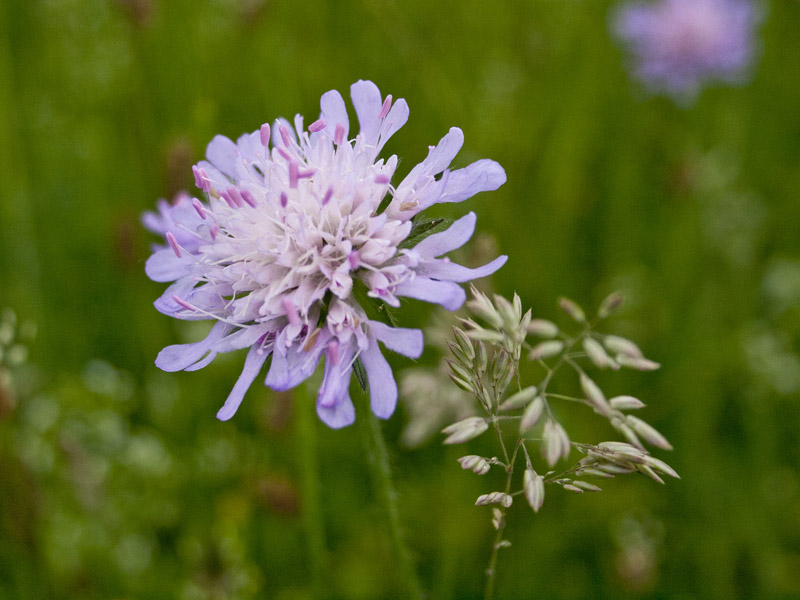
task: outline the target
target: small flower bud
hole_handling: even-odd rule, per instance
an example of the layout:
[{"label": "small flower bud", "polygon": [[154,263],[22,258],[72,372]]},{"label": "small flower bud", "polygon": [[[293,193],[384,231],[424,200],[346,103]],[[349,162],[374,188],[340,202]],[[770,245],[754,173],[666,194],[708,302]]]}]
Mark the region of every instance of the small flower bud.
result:
[{"label": "small flower bud", "polygon": [[615,370],[619,369],[619,365],[608,355],[600,343],[594,339],[588,337],[583,340],[583,346],[587,355],[594,365],[600,368],[610,368]]},{"label": "small flower bud", "polygon": [[564,347],[563,342],[556,340],[548,340],[550,341],[545,341],[538,344],[532,349],[529,355],[530,360],[539,360],[551,358],[561,353]]},{"label": "small flower bud", "polygon": [[613,409],[620,410],[632,410],[644,408],[646,406],[640,399],[627,395],[620,395],[612,398],[608,400],[609,404]]},{"label": "small flower bud", "polygon": [[540,419],[544,409],[545,405],[543,398],[539,396],[534,399],[526,408],[521,418],[519,427],[520,435],[522,435],[537,424]]},{"label": "small flower bud", "polygon": [[648,443],[665,450],[672,450],[672,446],[663,435],[650,425],[644,421],[629,414],[626,418],[627,423],[633,428],[636,433]]},{"label": "small flower bud", "polygon": [[643,358],[643,354],[635,343],[623,337],[612,335],[608,335],[602,340],[607,349],[612,353],[624,355],[629,358]]},{"label": "small flower bud", "polygon": [[451,425],[443,429],[441,432],[449,436],[442,442],[445,444],[456,444],[465,442],[475,438],[485,432],[488,428],[488,424],[485,419],[478,417],[469,417]]},{"label": "small flower bud", "polygon": [[499,530],[504,524],[504,516],[503,511],[497,508],[492,508],[492,524],[495,530]]},{"label": "small flower bud", "polygon": [[581,475],[607,479],[615,477],[614,475],[594,468],[581,468],[579,472]]},{"label": "small flower bud", "polygon": [[508,386],[514,374],[514,370],[512,362],[506,354],[502,352],[502,360],[499,360],[497,366],[497,371],[495,379],[496,389],[502,393]]},{"label": "small flower bud", "polygon": [[506,508],[510,507],[513,502],[513,498],[508,494],[501,492],[492,492],[490,493],[479,496],[475,503],[476,506],[482,506],[494,504],[500,504]]},{"label": "small flower bud", "polygon": [[565,297],[561,297],[558,302],[561,309],[574,320],[579,323],[585,323],[586,321],[585,313],[579,305],[573,301]]},{"label": "small flower bud", "polygon": [[466,381],[451,373],[449,375],[452,381],[461,389],[467,392],[471,393],[475,393],[474,387],[472,383],[468,381]]},{"label": "small flower bud", "polygon": [[483,375],[486,371],[488,364],[488,355],[484,343],[479,342],[475,345],[477,346],[475,359],[474,364],[476,370],[476,374],[479,376]]},{"label": "small flower bud", "polygon": [[453,326],[453,331],[457,344],[461,349],[470,362],[473,360],[475,356],[474,348],[471,341],[464,331]]},{"label": "small flower bud", "polygon": [[637,469],[655,481],[663,485],[665,482],[653,469],[646,465],[637,465]]},{"label": "small flower bud", "polygon": [[641,371],[650,371],[660,369],[660,364],[654,361],[644,358],[632,358],[624,354],[618,354],[615,359],[619,365]]},{"label": "small flower bud", "polygon": [[648,466],[655,470],[668,475],[675,478],[680,479],[680,477],[676,471],[673,468],[663,461],[657,458],[648,455],[645,459]]},{"label": "small flower bud", "polygon": [[471,290],[474,298],[468,301],[467,305],[470,310],[484,319],[493,327],[499,329],[503,323],[503,319],[498,311],[488,298],[488,297],[480,292],[472,285]]},{"label": "small flower bud", "polygon": [[559,331],[558,327],[550,321],[543,319],[532,319],[527,326],[527,333],[539,337],[548,338],[552,338],[558,335]]},{"label": "small flower bud", "polygon": [[543,434],[543,442],[542,449],[543,455],[549,466],[553,466],[561,458],[567,458],[570,452],[570,444],[568,435],[562,426],[557,422],[549,418],[545,423]]},{"label": "small flower bud", "polygon": [[584,490],[572,484],[563,484],[562,487],[565,490],[578,494],[580,494],[584,493]]},{"label": "small flower bud", "polygon": [[545,495],[545,491],[543,478],[530,468],[525,470],[523,477],[523,488],[526,499],[534,512],[538,512],[543,503]]},{"label": "small flower bud", "polygon": [[469,372],[466,368],[457,362],[446,359],[445,360],[454,375],[465,381],[471,381],[473,378],[473,374]]},{"label": "small flower bud", "polygon": [[619,475],[632,473],[636,470],[632,467],[619,465],[610,463],[602,463],[598,464],[597,468],[602,471],[612,475]]},{"label": "small flower bud", "polygon": [[529,386],[511,395],[500,405],[498,410],[503,411],[508,411],[517,409],[522,407],[529,403],[535,396],[537,392],[537,388],[534,386]]},{"label": "small flower bud", "polygon": [[504,337],[502,333],[496,331],[479,328],[477,329],[473,329],[468,332],[469,337],[474,340],[484,341],[494,343],[503,343]]},{"label": "small flower bud", "polygon": [[633,429],[623,422],[620,422],[612,424],[616,429],[621,432],[627,441],[632,445],[644,451],[644,446]]},{"label": "small flower bud", "polygon": [[598,310],[597,314],[600,319],[604,319],[617,311],[624,301],[623,295],[619,292],[613,292],[606,297],[602,302]]},{"label": "small flower bud", "polygon": [[610,407],[602,391],[596,383],[583,373],[581,373],[580,378],[581,387],[597,413],[606,416],[610,416]]},{"label": "small flower bud", "polygon": [[460,346],[452,341],[448,341],[447,344],[452,353],[455,358],[460,364],[465,365],[471,366],[471,362],[464,353]]},{"label": "small flower bud", "polygon": [[463,469],[472,471],[479,475],[484,475],[490,470],[491,466],[489,460],[483,457],[475,455],[468,455],[457,459]]},{"label": "small flower bud", "polygon": [[522,317],[522,304],[521,299],[515,291],[512,301],[514,312],[516,316],[516,321],[519,322]]},{"label": "small flower bud", "polygon": [[516,329],[516,338],[518,342],[522,342],[525,338],[528,332],[528,328],[531,321],[531,310],[529,309],[523,316],[519,323],[518,327]]},{"label": "small flower bud", "polygon": [[[507,331],[514,331],[516,328],[521,318],[521,304],[518,297],[515,293],[515,303],[513,304],[503,297],[498,295],[494,297],[496,307],[502,319],[502,327]],[[515,309],[519,306],[519,312]]]},{"label": "small flower bud", "polygon": [[631,462],[643,464],[645,463],[646,452],[634,445],[622,442],[612,441],[598,443],[598,448],[613,454],[613,458],[625,462]]}]

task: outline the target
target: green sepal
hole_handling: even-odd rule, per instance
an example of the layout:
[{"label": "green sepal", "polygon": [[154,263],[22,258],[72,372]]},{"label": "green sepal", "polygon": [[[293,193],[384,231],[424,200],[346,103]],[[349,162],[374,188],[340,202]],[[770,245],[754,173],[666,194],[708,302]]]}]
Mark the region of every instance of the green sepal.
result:
[{"label": "green sepal", "polygon": [[411,219],[412,224],[412,228],[409,234],[398,246],[398,250],[413,248],[415,246],[430,235],[446,230],[454,221],[453,219],[444,217],[432,218],[425,218],[417,216]]},{"label": "green sepal", "polygon": [[363,308],[369,319],[379,321],[387,324],[393,327],[398,327],[397,320],[394,314],[395,309],[391,307],[381,300],[368,295],[368,289],[365,283],[358,278],[354,278],[353,283],[352,293],[357,303]]},{"label": "green sepal", "polygon": [[367,374],[362,362],[360,358],[357,358],[353,366],[353,371],[360,386],[363,391],[367,391],[368,383]]}]

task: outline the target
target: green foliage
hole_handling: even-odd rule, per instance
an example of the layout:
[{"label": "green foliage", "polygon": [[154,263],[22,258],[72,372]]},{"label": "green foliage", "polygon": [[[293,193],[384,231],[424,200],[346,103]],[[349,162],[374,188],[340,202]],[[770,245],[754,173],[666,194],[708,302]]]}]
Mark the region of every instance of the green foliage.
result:
[{"label": "green foliage", "polygon": [[[800,70],[800,1],[768,0],[756,78],[743,88],[708,88],[693,107],[681,109],[662,98],[650,98],[627,78],[621,54],[606,29],[610,0],[427,1],[310,3],[252,0],[5,0],[0,5],[0,304],[39,326],[27,362],[14,373],[15,396],[0,395],[0,600],[38,598],[308,598],[312,596],[302,522],[301,466],[290,399],[255,384],[233,422],[219,423],[213,417],[236,379],[244,356],[223,357],[199,373],[163,374],[152,363],[160,347],[203,335],[207,325],[187,328],[155,312],[151,303],[164,289],[142,273],[151,239],[139,225],[139,213],[192,184],[191,167],[217,132],[234,137],[278,116],[315,116],[321,93],[365,77],[411,105],[411,120],[386,146],[401,157],[400,178],[455,124],[464,130],[466,142],[455,167],[488,156],[505,166],[509,183],[460,207],[438,206],[435,216],[445,218],[476,210],[480,232],[491,234],[510,261],[493,279],[499,294],[518,292],[537,318],[559,320],[552,303],[561,293],[592,306],[617,288],[629,299],[613,326],[663,365],[658,373],[597,380],[603,389],[652,399],[647,417],[676,447],[669,460],[683,479],[657,491],[646,482],[611,484],[591,504],[571,495],[515,527],[498,586],[498,598],[784,598],[800,596],[795,567],[800,556],[800,403],[800,236]],[[491,528],[464,499],[482,493],[488,482],[454,468],[458,453],[435,444],[410,452],[390,444],[405,532],[424,586],[436,598],[479,598]],[[334,598],[393,598],[396,593],[391,544],[367,479],[362,444],[352,429],[333,432],[317,424],[328,562],[325,586]],[[410,301],[402,312],[403,326],[423,322],[429,314]],[[399,437],[403,408],[385,427],[391,443]],[[582,439],[606,439],[563,417]],[[410,361],[391,359],[398,370]]]}]

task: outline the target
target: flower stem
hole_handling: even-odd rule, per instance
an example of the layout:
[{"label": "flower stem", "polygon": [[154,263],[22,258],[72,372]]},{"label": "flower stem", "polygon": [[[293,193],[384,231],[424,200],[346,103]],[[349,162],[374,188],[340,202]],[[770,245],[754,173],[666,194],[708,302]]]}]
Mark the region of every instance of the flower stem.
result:
[{"label": "flower stem", "polygon": [[[490,600],[493,598],[496,575],[496,568],[499,551],[502,546],[504,530],[505,529],[507,508],[501,506],[499,509],[501,513],[496,535],[492,547],[492,551],[489,563],[486,572],[486,582],[484,594],[484,600]],[[506,461],[506,469],[507,475],[505,489],[505,494],[510,494],[514,471],[514,467],[519,449],[523,446],[523,439],[517,439],[513,453],[509,459],[503,439],[501,430],[496,420],[493,420],[493,424],[501,445]]]},{"label": "flower stem", "polygon": [[365,442],[368,448],[368,463],[379,500],[388,520],[393,549],[397,562],[402,592],[399,596],[413,600],[421,600],[423,596],[421,586],[417,577],[410,553],[403,536],[397,501],[397,494],[393,483],[386,445],[379,421],[369,407],[366,394],[360,394],[364,400],[361,404],[359,417],[362,422],[366,422],[365,429]]},{"label": "flower stem", "polygon": [[303,522],[307,540],[312,594],[315,599],[324,597],[323,586],[326,570],[326,540],[320,500],[320,471],[317,447],[316,424],[313,397],[308,391],[307,386],[300,386],[296,388],[294,401],[297,417],[297,433],[299,437],[300,456],[302,465],[302,482],[303,502],[302,506]]}]

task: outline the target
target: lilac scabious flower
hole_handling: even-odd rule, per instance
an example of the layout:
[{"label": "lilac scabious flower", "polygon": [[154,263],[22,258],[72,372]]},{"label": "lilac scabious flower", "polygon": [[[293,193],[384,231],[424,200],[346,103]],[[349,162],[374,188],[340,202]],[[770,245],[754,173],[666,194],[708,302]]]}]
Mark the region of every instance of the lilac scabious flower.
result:
[{"label": "lilac scabious flower", "polygon": [[506,179],[504,170],[493,160],[480,160],[456,171],[447,169],[464,142],[462,130],[453,127],[396,187],[391,184],[398,158],[378,159],[382,146],[407,121],[409,110],[405,100],[383,99],[374,83],[360,80],[350,88],[361,131],[353,138],[343,97],[335,90],[321,96],[321,116],[305,128],[302,116],[295,116],[294,127],[282,118],[234,141],[217,135],[207,147],[206,159],[193,168],[197,186],[206,194],[206,200],[181,196],[172,204],[162,200],[158,212],[144,215],[144,225],[166,239],[147,261],[146,272],[152,280],[172,283],[155,303],[158,310],[177,319],[217,321],[201,342],[165,347],[155,362],[163,371],[196,370],[210,363],[218,353],[249,348],[241,375],[217,415],[222,421],[233,417],[247,390],[271,355],[265,383],[276,391],[292,388],[310,376],[324,357],[324,373],[317,400],[317,414],[334,429],[351,424],[356,416],[348,391],[352,370],[363,367],[369,387],[371,408],[378,417],[389,418],[397,402],[397,384],[378,344],[414,359],[423,351],[423,336],[420,330],[394,327],[376,319],[376,306],[399,307],[401,297],[421,299],[455,311],[466,300],[460,283],[491,274],[506,262],[504,255],[475,270],[454,263],[442,256],[469,241],[477,221],[473,212],[453,222],[446,230],[424,236],[427,222],[416,216],[432,204],[462,201],[479,192],[497,189]]},{"label": "lilac scabious flower", "polygon": [[665,93],[683,101],[693,100],[705,83],[716,81],[731,84],[740,84],[746,81],[754,53],[753,29],[761,17],[751,0],[657,0],[653,2],[640,2],[621,7],[613,17],[613,26],[617,35],[633,54],[635,75],[654,93]]}]

